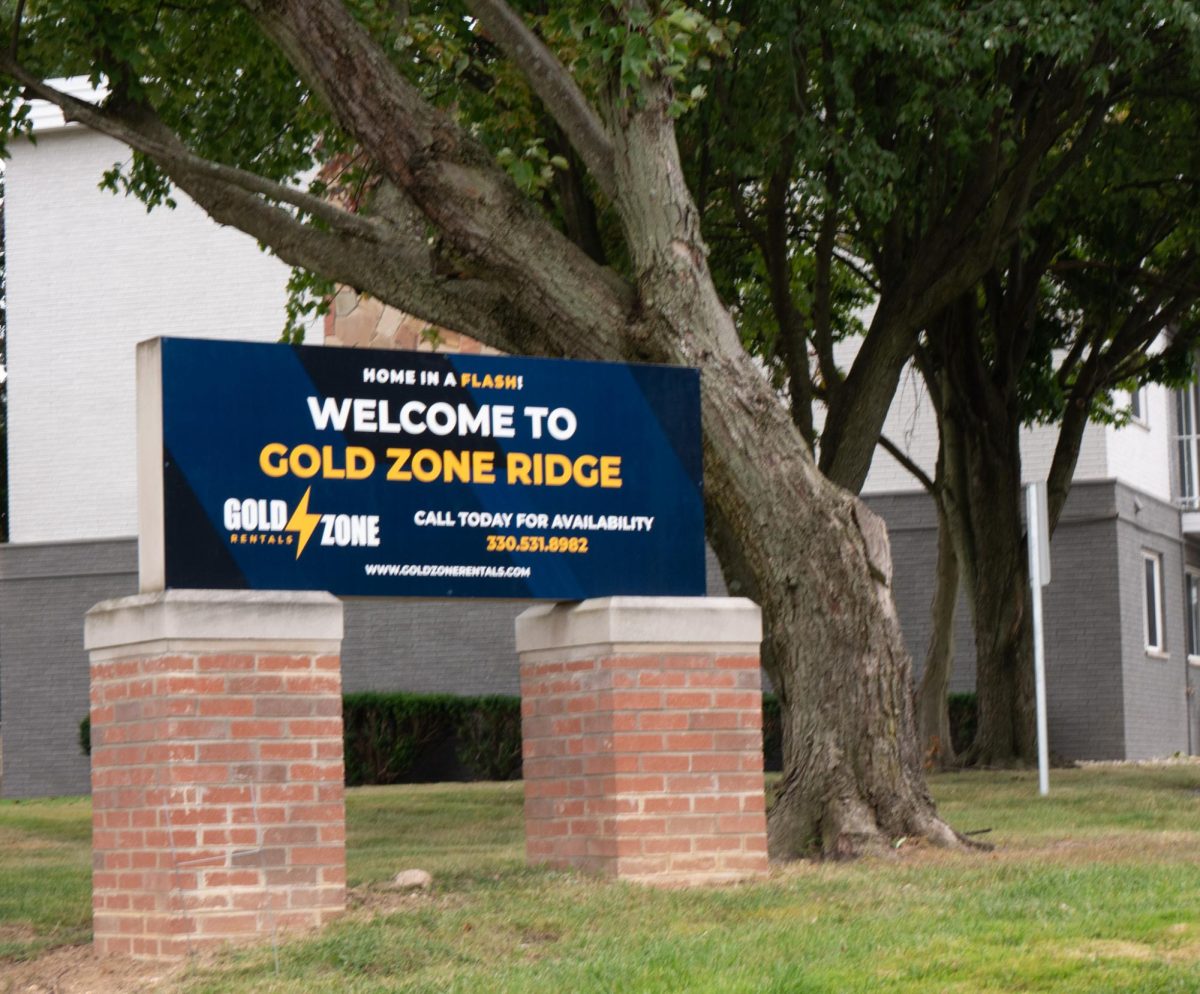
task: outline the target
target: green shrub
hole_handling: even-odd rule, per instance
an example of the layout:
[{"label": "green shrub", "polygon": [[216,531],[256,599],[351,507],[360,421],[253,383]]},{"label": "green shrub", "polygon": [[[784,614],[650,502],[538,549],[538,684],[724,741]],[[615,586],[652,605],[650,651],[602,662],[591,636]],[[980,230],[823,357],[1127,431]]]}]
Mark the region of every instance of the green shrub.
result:
[{"label": "green shrub", "polygon": [[90,715],[83,718],[79,724],[78,739],[81,750],[84,755],[91,756],[91,736]]},{"label": "green shrub", "polygon": [[494,780],[520,779],[522,770],[522,742],[520,697],[491,696],[471,699],[470,704],[461,711],[455,727],[457,759],[471,779]]},{"label": "green shrub", "polygon": [[344,695],[343,706],[346,782],[350,787],[365,784],[392,784],[410,781],[412,772],[419,759],[435,744],[449,738],[467,700],[449,695],[427,695],[369,692]]}]

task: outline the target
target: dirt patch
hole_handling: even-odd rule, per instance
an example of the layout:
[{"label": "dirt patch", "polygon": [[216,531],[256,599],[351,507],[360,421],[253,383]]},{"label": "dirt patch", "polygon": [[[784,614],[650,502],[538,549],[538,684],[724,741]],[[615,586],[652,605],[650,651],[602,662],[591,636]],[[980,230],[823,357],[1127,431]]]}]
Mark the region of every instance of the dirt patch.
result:
[{"label": "dirt patch", "polygon": [[0,964],[0,994],[136,994],[159,989],[186,967],[187,963],[173,964],[151,963],[118,957],[96,958],[90,945],[58,948],[33,960]]},{"label": "dirt patch", "polygon": [[1060,953],[1074,959],[1100,960],[1107,959],[1125,959],[1139,961],[1155,961],[1175,964],[1200,962],[1200,942],[1194,941],[1175,948],[1160,948],[1133,941],[1110,939],[1102,939],[1087,942],[1070,949],[1061,950]]}]

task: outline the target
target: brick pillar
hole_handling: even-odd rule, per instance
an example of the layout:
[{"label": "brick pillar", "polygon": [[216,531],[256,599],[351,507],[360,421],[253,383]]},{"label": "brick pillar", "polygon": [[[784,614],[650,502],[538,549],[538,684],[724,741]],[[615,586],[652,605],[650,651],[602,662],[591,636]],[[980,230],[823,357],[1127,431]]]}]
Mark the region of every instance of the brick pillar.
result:
[{"label": "brick pillar", "polygon": [[345,844],[340,659],[343,607],[330,594],[177,590],[99,603],[85,618],[85,643],[91,662],[94,941],[96,953],[163,959],[179,958],[203,946],[270,936],[277,930],[318,926],[345,908]]},{"label": "brick pillar", "polygon": [[616,597],[530,609],[517,618],[517,646],[520,653],[527,855],[530,862],[574,867],[602,875],[657,884],[715,883],[761,875],[767,871],[759,657],[761,622],[759,609],[746,599]]}]

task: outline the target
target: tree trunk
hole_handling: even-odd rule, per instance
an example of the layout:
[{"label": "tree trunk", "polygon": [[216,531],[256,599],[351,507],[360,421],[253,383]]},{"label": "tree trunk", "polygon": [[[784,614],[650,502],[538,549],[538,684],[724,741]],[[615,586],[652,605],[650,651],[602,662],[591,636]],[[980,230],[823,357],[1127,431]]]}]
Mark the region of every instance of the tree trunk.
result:
[{"label": "tree trunk", "polygon": [[820,476],[806,450],[790,442],[780,423],[791,420],[750,361],[710,362],[703,379],[706,475],[711,537],[723,562],[731,546],[748,565],[764,615],[764,661],[782,703],[784,776],[769,818],[770,850],[775,859],[812,854],[840,857],[883,849],[899,837],[917,837],[952,846],[960,840],[938,817],[925,786],[915,732],[910,663],[892,600],[890,556],[885,525],[856,498]]},{"label": "tree trunk", "polygon": [[927,769],[946,769],[956,765],[956,755],[951,735],[948,702],[949,687],[953,666],[954,618],[959,590],[958,558],[955,550],[949,521],[940,501],[935,496],[938,512],[938,546],[935,585],[931,606],[932,629],[917,697],[918,729],[919,745]]},{"label": "tree trunk", "polygon": [[965,550],[969,564],[964,571],[972,610],[976,656],[976,686],[978,713],[977,737],[963,759],[970,764],[982,766],[1028,764],[1037,756],[1032,664],[1032,624],[1028,604],[1028,570],[1022,514],[1019,426],[1014,403],[988,404],[977,394],[973,399],[955,396],[943,438],[950,438],[948,465],[956,509],[949,520],[956,531],[956,545]]},{"label": "tree trunk", "polygon": [[939,819],[924,782],[917,745],[911,686],[911,671],[892,597],[890,554],[885,525],[857,499],[821,475],[803,438],[761,370],[745,353],[730,315],[720,301],[708,271],[698,217],[683,179],[665,91],[643,94],[644,106],[635,110],[615,105],[608,110],[619,122],[615,155],[619,210],[629,238],[644,311],[643,326],[632,333],[641,358],[701,367],[706,490],[710,537],[723,563],[736,563],[764,612],[764,661],[782,704],[784,778],[769,817],[769,843],[776,859],[816,853],[842,857],[885,847],[900,836],[921,837],[942,844],[956,844],[960,838]]}]

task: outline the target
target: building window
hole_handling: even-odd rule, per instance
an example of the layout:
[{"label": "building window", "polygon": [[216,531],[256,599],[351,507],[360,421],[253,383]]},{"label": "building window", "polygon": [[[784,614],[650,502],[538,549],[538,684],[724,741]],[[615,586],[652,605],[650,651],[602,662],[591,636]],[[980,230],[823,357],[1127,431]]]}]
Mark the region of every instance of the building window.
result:
[{"label": "building window", "polygon": [[1145,390],[1145,386],[1139,386],[1130,392],[1130,402],[1129,407],[1130,419],[1135,423],[1145,426],[1147,423]]},{"label": "building window", "polygon": [[1165,651],[1162,586],[1162,558],[1158,553],[1143,552],[1144,582],[1144,620],[1145,644],[1147,651],[1160,652]]},{"label": "building window", "polygon": [[1179,477],[1178,503],[1185,510],[1200,510],[1200,410],[1200,395],[1197,384],[1193,384],[1176,394],[1176,447]]},{"label": "building window", "polygon": [[1185,610],[1187,626],[1187,652],[1190,657],[1200,657],[1200,573],[1188,570],[1185,575]]}]

